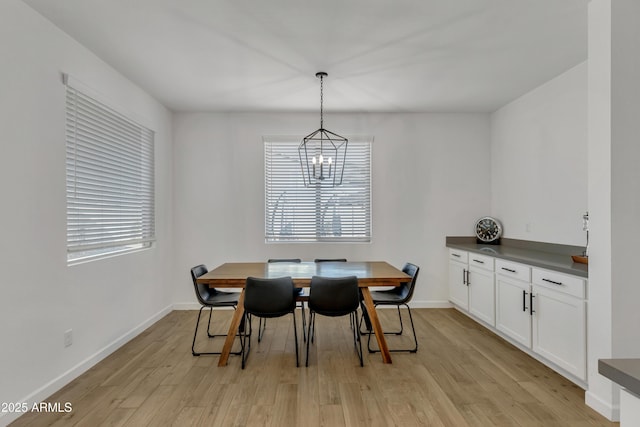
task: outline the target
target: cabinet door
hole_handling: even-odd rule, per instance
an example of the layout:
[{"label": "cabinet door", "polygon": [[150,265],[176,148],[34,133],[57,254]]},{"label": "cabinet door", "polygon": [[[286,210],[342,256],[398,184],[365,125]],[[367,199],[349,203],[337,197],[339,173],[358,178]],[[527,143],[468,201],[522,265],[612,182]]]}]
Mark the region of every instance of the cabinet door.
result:
[{"label": "cabinet door", "polygon": [[496,275],[496,329],[500,331],[526,347],[531,347],[531,316],[529,311],[530,297],[530,283],[524,282],[499,275]]},{"label": "cabinet door", "polygon": [[474,268],[470,268],[468,279],[469,312],[482,321],[492,326],[495,326],[495,302],[494,279],[493,271],[488,271]]},{"label": "cabinet door", "polygon": [[468,310],[468,288],[466,284],[466,269],[467,265],[460,262],[450,261],[449,266],[449,297],[450,301],[465,310]]},{"label": "cabinet door", "polygon": [[533,285],[534,294],[533,333],[533,350],[558,366],[582,380],[586,380],[586,314],[585,303],[583,299],[572,296],[539,286]]}]

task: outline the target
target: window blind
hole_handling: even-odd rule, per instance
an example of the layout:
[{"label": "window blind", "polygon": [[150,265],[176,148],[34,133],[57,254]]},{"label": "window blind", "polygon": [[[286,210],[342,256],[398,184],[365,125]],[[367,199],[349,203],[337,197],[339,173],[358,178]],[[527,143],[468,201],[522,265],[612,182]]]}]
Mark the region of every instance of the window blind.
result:
[{"label": "window blind", "polygon": [[342,185],[333,188],[318,186],[305,188],[298,151],[299,142],[265,141],[265,241],[270,242],[371,242],[371,142],[349,142],[347,151]]},{"label": "window blind", "polygon": [[147,247],[155,240],[154,159],[154,132],[137,123],[67,83],[66,88],[66,188],[67,210],[67,261],[74,261]]}]

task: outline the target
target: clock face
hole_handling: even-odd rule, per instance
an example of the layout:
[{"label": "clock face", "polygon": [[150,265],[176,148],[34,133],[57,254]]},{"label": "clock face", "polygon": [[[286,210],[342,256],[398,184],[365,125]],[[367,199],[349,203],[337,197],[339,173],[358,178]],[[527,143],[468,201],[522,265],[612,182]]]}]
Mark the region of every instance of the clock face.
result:
[{"label": "clock face", "polygon": [[502,229],[501,224],[495,219],[491,217],[483,217],[476,222],[475,230],[477,238],[484,242],[491,242],[496,240],[501,237]]}]

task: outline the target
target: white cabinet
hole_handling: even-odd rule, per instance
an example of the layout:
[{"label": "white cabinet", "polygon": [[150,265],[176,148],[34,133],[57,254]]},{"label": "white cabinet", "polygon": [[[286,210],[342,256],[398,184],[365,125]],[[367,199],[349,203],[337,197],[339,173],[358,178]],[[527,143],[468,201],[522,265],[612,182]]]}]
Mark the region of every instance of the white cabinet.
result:
[{"label": "white cabinet", "polygon": [[489,256],[454,249],[450,249],[449,275],[450,300],[458,308],[520,346],[523,350],[578,382],[586,383],[586,281],[582,278]]},{"label": "white cabinet", "polygon": [[584,296],[585,292],[585,281],[576,277],[539,269],[533,269],[533,284],[532,347],[533,351],[578,378],[586,380],[586,312]]},{"label": "white cabinet", "polygon": [[496,265],[496,329],[526,347],[531,347],[531,318],[530,267],[520,264],[497,260]]},{"label": "white cabinet", "polygon": [[468,293],[467,282],[468,252],[460,251],[454,249],[450,249],[449,276],[449,300],[456,305],[464,310],[468,310]]},{"label": "white cabinet", "polygon": [[468,297],[468,309],[471,314],[491,326],[495,326],[495,311],[494,276],[494,258],[470,253],[468,262],[469,264],[467,277]]},{"label": "white cabinet", "polygon": [[449,267],[449,300],[459,308],[470,313],[478,319],[490,325],[495,327],[495,307],[494,284],[494,258],[482,255],[451,249]]}]

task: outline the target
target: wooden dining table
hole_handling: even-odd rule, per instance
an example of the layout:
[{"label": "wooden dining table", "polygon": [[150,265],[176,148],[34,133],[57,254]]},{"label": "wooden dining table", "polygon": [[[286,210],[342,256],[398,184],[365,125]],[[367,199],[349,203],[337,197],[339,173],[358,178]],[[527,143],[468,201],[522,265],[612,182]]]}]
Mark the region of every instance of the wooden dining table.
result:
[{"label": "wooden dining table", "polygon": [[197,282],[216,288],[242,288],[239,298],[219,360],[218,366],[225,366],[244,313],[244,288],[247,277],[268,278],[274,278],[288,276],[292,277],[295,286],[302,288],[309,287],[313,276],[335,277],[356,276],[362,293],[364,304],[366,308],[379,346],[382,359],[384,363],[392,363],[391,357],[369,288],[379,286],[398,286],[402,283],[410,281],[411,277],[402,271],[383,261],[375,262],[281,262],[277,263],[257,262],[250,263],[240,262],[225,263],[197,278]]}]

